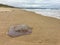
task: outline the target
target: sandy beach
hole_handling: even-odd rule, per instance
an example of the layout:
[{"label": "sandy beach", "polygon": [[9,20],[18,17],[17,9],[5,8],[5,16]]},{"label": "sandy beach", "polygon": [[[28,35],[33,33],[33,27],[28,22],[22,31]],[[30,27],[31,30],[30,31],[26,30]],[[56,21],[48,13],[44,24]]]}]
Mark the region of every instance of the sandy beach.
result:
[{"label": "sandy beach", "polygon": [[[31,12],[19,9],[13,8],[2,8],[1,6],[0,10],[1,8],[0,13],[0,45],[60,45],[60,19],[53,18],[40,15],[33,12]],[[21,36],[14,38],[9,37],[6,33],[9,29],[10,26],[14,25],[18,25],[19,24],[26,24],[32,27],[33,27],[32,34],[28,35]]]}]

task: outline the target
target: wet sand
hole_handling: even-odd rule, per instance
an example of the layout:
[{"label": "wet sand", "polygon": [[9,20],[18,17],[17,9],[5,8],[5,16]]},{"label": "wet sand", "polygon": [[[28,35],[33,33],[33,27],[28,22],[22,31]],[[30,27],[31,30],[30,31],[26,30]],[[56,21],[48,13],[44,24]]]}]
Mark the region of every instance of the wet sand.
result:
[{"label": "wet sand", "polygon": [[[13,8],[0,8],[0,9],[4,11],[0,11],[0,45],[60,45],[60,20],[58,19],[53,18],[40,15],[36,14],[33,12],[29,12],[24,10]],[[21,36],[14,38],[9,37],[6,33],[9,29],[10,26],[13,25],[18,25],[19,24],[26,24],[32,27],[33,27],[32,34],[28,35]],[[6,10],[3,10],[4,9]],[[9,11],[6,11],[7,10]]]}]

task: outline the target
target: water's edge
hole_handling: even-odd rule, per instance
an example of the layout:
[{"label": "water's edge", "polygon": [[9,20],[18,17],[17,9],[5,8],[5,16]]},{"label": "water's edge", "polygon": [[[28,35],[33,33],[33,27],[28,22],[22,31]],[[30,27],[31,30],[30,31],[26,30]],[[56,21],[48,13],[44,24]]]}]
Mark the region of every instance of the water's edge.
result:
[{"label": "water's edge", "polygon": [[55,18],[60,19],[60,10],[57,10],[53,9],[55,10],[49,9],[24,9],[22,10],[30,11],[34,12],[38,14],[42,14],[43,16],[47,16]]}]

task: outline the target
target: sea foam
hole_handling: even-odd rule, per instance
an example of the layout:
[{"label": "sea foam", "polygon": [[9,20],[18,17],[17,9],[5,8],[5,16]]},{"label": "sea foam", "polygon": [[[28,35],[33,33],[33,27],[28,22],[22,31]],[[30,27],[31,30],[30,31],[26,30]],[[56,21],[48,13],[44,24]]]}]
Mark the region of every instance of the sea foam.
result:
[{"label": "sea foam", "polygon": [[47,16],[55,18],[60,19],[60,8],[59,10],[57,9],[25,9],[25,10],[34,12],[38,14],[42,14],[43,16]]}]

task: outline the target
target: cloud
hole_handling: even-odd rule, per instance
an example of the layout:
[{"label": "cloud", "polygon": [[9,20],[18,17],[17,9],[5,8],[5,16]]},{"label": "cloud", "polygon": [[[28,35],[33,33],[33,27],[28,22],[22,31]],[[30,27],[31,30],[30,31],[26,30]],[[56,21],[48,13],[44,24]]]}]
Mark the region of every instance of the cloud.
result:
[{"label": "cloud", "polygon": [[20,2],[31,3],[60,3],[60,0],[0,0],[0,3],[7,3],[10,2],[8,3]]},{"label": "cloud", "polygon": [[59,7],[60,5],[60,0],[0,0],[0,4],[1,3],[13,6],[18,7]]}]

